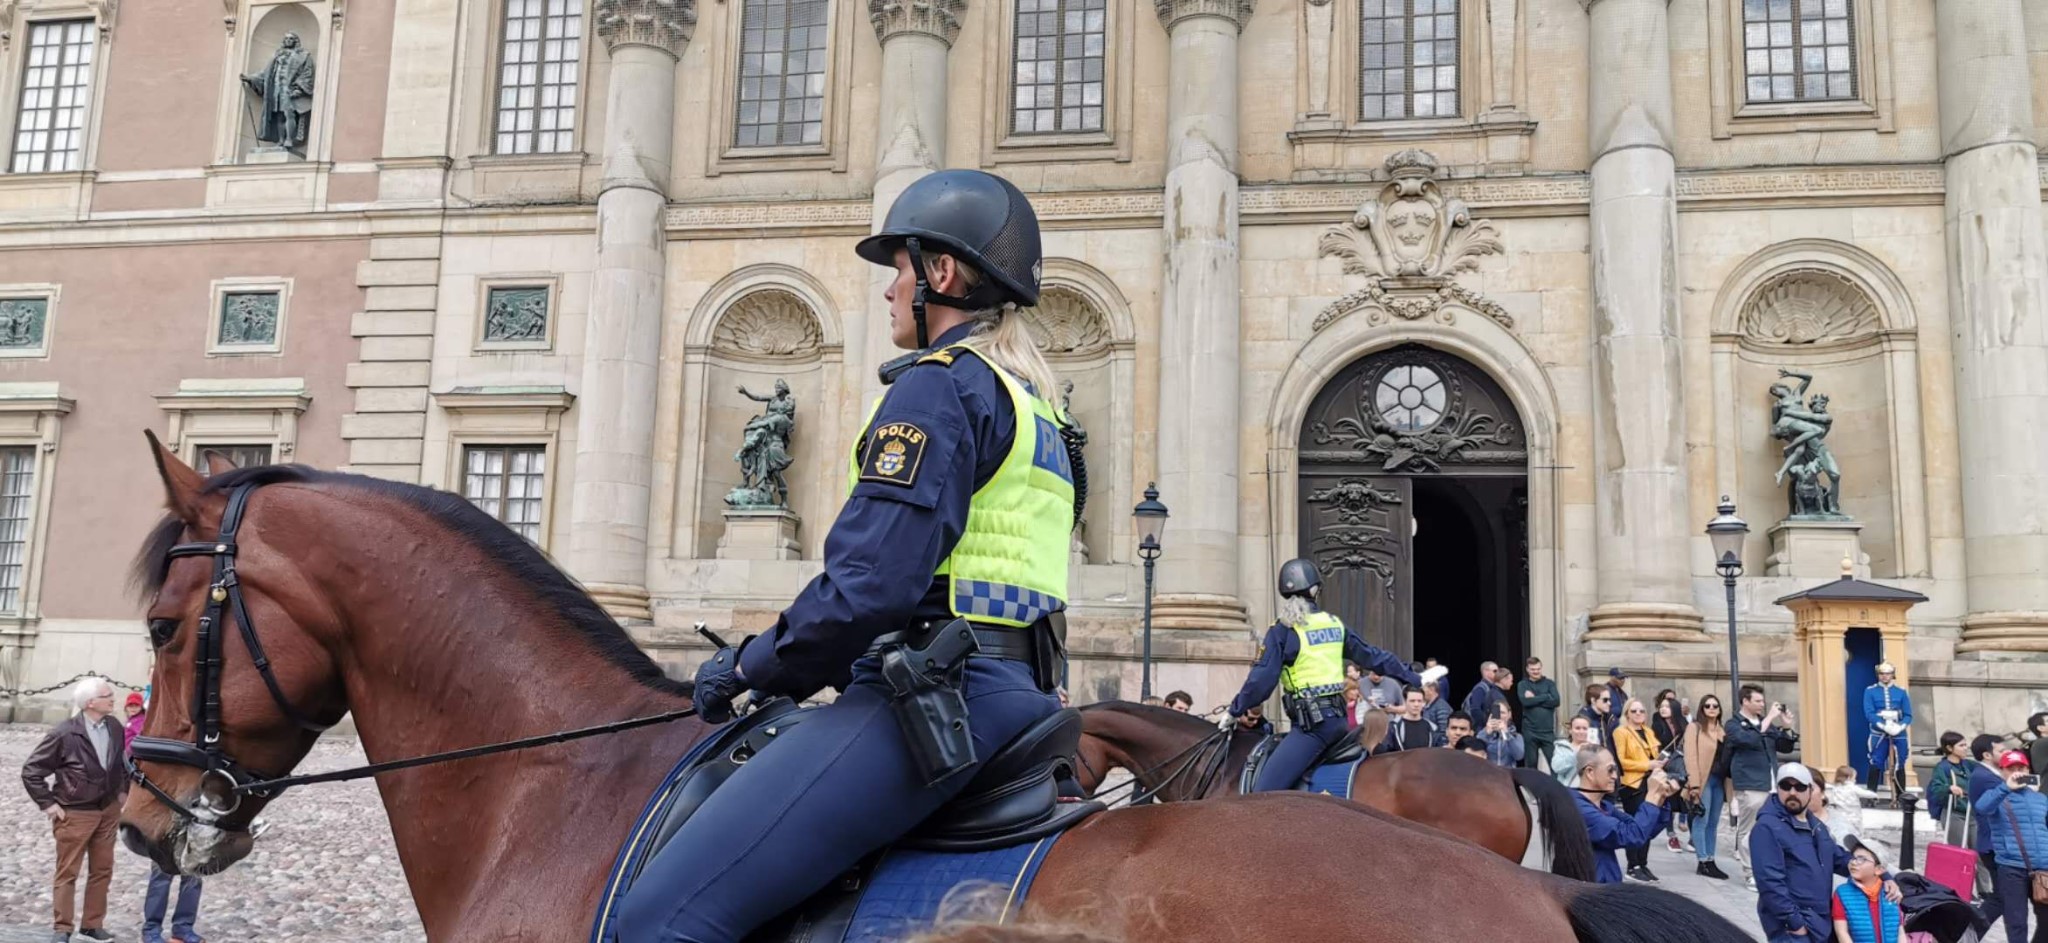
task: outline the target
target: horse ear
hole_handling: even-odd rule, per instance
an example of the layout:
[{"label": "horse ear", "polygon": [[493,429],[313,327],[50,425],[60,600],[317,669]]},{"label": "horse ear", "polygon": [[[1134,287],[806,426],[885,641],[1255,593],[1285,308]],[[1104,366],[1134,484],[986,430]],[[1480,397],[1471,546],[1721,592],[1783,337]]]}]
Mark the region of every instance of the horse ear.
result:
[{"label": "horse ear", "polygon": [[187,524],[196,526],[200,518],[204,478],[194,469],[185,463],[161,442],[152,430],[144,430],[158,471],[166,490],[166,504],[170,511]]},{"label": "horse ear", "polygon": [[205,455],[208,465],[208,477],[220,475],[226,472],[234,470],[238,467],[230,460],[218,452],[208,451]]}]

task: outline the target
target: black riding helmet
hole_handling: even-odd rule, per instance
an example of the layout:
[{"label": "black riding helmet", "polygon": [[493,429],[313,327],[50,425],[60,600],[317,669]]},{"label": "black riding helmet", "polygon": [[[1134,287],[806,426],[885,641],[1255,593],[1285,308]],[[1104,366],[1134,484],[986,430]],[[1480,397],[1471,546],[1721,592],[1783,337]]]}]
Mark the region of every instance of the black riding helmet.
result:
[{"label": "black riding helmet", "polygon": [[1305,558],[1297,558],[1284,563],[1278,574],[1278,592],[1284,597],[1289,597],[1306,595],[1320,585],[1320,574],[1313,561]]},{"label": "black riding helmet", "polygon": [[[894,267],[894,250],[907,247],[917,284],[912,306],[919,348],[928,346],[925,305],[930,302],[970,311],[996,307],[1008,301],[1027,308],[1037,302],[1042,264],[1042,247],[1037,216],[1021,191],[1000,177],[976,170],[945,170],[926,175],[908,186],[891,207],[880,232],[859,242],[855,252],[876,265]],[[927,250],[951,255],[981,272],[985,279],[965,296],[945,296],[931,289],[921,255]]]}]

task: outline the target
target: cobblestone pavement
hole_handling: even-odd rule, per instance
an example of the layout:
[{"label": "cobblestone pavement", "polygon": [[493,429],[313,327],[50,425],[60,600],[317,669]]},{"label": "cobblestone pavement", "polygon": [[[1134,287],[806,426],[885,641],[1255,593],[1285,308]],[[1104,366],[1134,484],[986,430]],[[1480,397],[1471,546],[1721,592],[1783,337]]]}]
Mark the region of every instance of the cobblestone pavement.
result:
[{"label": "cobblestone pavement", "polygon": [[[368,943],[410,943],[424,938],[398,862],[383,808],[373,783],[365,780],[308,787],[287,792],[263,815],[270,826],[249,856],[226,872],[206,879],[197,929],[210,943],[249,941],[347,940]],[[47,728],[35,725],[0,725],[0,774],[6,779],[0,797],[0,943],[48,943],[50,920],[50,886],[55,851],[47,821],[15,784],[21,764]],[[139,940],[142,904],[149,871],[147,860],[117,847],[106,929],[128,943]],[[298,772],[321,772],[364,763],[362,752],[353,741],[330,739],[317,744]]]}]

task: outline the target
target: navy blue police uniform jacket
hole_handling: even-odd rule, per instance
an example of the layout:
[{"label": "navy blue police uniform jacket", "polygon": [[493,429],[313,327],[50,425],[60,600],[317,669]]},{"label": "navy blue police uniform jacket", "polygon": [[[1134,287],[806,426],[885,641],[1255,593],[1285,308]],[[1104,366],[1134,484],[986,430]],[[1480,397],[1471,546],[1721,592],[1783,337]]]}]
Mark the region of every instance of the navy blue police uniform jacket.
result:
[{"label": "navy blue police uniform jacket", "polygon": [[[1291,626],[1276,621],[1267,631],[1258,656],[1241,690],[1229,706],[1230,715],[1241,716],[1252,706],[1263,703],[1281,681],[1284,668],[1291,663],[1299,651],[1299,637]],[[1368,644],[1346,627],[1344,657],[1364,668],[1371,668],[1386,676],[1395,678],[1405,684],[1419,687],[1422,681],[1405,663],[1392,654]]]},{"label": "navy blue police uniform jacket", "polygon": [[[904,372],[889,388],[869,430],[896,423],[923,433],[921,442],[902,438],[910,451],[900,463],[864,468],[824,543],[824,571],[801,591],[772,628],[744,647],[739,670],[750,687],[760,693],[805,699],[827,686],[844,689],[851,680],[854,664],[877,637],[922,620],[951,620],[948,582],[933,575],[964,533],[972,496],[994,476],[1010,448],[1017,425],[1014,408],[993,369],[976,355],[961,355],[950,364],[921,363]],[[969,666],[970,676],[987,671],[1031,674],[1021,662],[974,659]],[[963,341],[972,327],[963,323],[939,335],[932,349]]]}]

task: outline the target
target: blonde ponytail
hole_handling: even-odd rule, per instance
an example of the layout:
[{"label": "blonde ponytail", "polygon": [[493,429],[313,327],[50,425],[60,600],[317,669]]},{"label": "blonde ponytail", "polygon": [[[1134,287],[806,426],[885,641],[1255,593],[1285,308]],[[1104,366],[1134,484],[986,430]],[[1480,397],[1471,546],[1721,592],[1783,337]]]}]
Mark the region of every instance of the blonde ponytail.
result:
[{"label": "blonde ponytail", "polygon": [[[990,361],[1029,385],[1035,396],[1059,409],[1063,392],[1059,380],[1036,346],[1023,322],[1020,309],[1012,302],[998,307],[966,312],[974,326],[963,343],[973,347]],[[983,281],[984,275],[971,265],[956,258],[955,263],[969,292]],[[928,270],[942,253],[926,250],[925,261]]]}]

